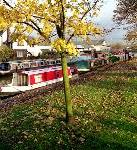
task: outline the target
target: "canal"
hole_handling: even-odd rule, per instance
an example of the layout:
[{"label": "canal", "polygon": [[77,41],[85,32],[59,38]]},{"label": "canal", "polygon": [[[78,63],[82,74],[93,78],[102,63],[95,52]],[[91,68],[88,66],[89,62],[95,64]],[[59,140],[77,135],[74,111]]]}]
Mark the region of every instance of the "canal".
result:
[{"label": "canal", "polygon": [[11,83],[12,79],[12,75],[10,74],[6,75],[0,75],[0,85],[5,85]]}]

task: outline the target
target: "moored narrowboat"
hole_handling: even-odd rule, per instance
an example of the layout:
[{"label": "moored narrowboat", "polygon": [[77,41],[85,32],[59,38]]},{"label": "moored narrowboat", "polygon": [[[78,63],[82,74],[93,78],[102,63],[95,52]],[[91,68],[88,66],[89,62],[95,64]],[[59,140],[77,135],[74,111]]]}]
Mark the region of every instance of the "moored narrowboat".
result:
[{"label": "moored narrowboat", "polygon": [[[46,86],[50,84],[56,83],[62,81],[63,81],[62,67],[60,66],[54,66],[56,67],[52,67],[39,69],[34,70],[26,71],[21,70],[15,73],[13,73],[12,83],[5,86],[0,87],[0,92],[3,93],[12,93],[23,92],[28,90],[32,90],[41,87]],[[78,77],[78,73],[76,68],[74,67],[68,67],[67,71],[68,73],[69,78],[73,77],[74,76],[75,78]]]},{"label": "moored narrowboat", "polygon": [[92,57],[89,55],[82,55],[76,58],[71,59],[68,64],[69,66],[76,65],[77,68],[79,72],[86,72],[91,70],[96,67],[102,66],[108,63],[107,59],[102,57],[103,58],[96,58]]}]

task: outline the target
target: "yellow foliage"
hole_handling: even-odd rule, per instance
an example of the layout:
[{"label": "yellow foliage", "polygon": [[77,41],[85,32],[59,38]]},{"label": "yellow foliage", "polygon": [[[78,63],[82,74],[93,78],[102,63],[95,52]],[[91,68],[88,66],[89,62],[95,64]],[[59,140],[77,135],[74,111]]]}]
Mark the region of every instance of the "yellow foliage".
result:
[{"label": "yellow foliage", "polygon": [[68,43],[64,40],[59,38],[58,39],[53,42],[52,41],[52,46],[55,50],[56,52],[60,53],[64,53],[64,52],[70,55],[70,56],[77,55],[78,55],[78,51],[73,43]]},{"label": "yellow foliage", "polygon": [[[88,34],[94,35],[97,34],[101,34],[101,30],[92,23],[90,16],[96,16],[98,8],[94,8],[90,10],[89,8],[92,8],[94,2],[89,3],[88,4],[86,0],[47,0],[41,1],[43,0],[16,0],[16,4],[14,6],[10,7],[5,5],[1,6],[0,7],[0,29],[4,29],[10,26],[15,27],[16,31],[13,36],[12,36],[14,40],[18,39],[18,41],[22,41],[24,39],[28,39],[27,35],[28,36],[34,32],[32,31],[35,31],[46,39],[49,39],[53,32],[57,32],[58,38],[56,35],[56,38],[52,39],[53,43],[52,44],[56,51],[60,53],[65,52],[70,55],[77,55],[77,51],[75,48],[74,44],[70,43],[70,41],[65,41],[67,40],[66,39],[73,34],[74,36],[78,36],[82,35],[86,36]],[[29,45],[33,44],[36,40],[29,40]],[[60,33],[62,32],[63,38]],[[65,39],[65,40],[62,40],[62,38]],[[67,34],[67,38],[65,36]],[[89,6],[86,5],[91,5]],[[64,17],[64,22],[63,20]],[[56,28],[59,27],[58,29]]]}]

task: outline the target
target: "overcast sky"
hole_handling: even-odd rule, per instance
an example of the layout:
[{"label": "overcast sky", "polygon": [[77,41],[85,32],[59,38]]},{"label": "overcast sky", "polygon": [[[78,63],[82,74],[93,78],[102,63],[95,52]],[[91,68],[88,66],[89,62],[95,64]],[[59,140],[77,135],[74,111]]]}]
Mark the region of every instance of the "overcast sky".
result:
[{"label": "overcast sky", "polygon": [[[96,18],[96,22],[105,27],[105,28],[109,28],[114,27],[116,26],[112,19],[113,17],[113,10],[116,9],[116,0],[104,0],[104,2],[103,7],[102,7],[99,15],[97,19]],[[123,31],[121,26],[121,29],[117,29],[115,30],[105,37],[107,41],[119,42],[119,41],[123,40],[123,38],[125,33],[124,29]]]}]

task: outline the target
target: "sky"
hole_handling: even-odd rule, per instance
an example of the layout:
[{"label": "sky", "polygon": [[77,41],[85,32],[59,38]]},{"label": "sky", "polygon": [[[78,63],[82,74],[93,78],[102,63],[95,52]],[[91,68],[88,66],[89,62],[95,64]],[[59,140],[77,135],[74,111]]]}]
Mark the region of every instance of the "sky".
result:
[{"label": "sky", "polygon": [[[113,21],[113,16],[114,12],[113,14],[114,9],[116,9],[116,0],[104,0],[103,7],[101,8],[99,16],[96,18],[96,22],[100,25],[104,27],[109,29],[116,26],[116,25]],[[106,41],[113,42],[119,42],[123,41],[124,36],[125,32],[122,28],[121,26],[121,29],[116,29],[114,30],[105,37]]]}]

